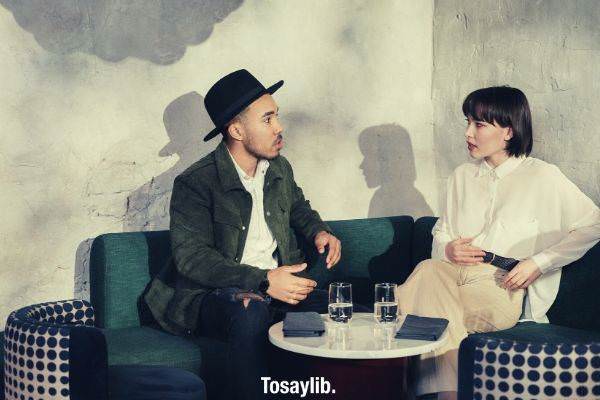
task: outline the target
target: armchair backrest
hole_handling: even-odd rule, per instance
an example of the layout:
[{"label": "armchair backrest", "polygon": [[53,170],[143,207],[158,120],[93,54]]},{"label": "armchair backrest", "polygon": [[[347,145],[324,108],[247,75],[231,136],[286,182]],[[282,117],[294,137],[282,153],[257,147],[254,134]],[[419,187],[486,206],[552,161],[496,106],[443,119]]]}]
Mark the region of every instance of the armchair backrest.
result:
[{"label": "armchair backrest", "polygon": [[[96,313],[96,326],[103,328],[117,328],[139,326],[141,322],[139,298],[150,279],[170,261],[171,254],[169,232],[165,231],[145,232],[115,233],[101,235],[93,241],[90,260],[90,298]],[[413,218],[408,216],[359,219],[329,222],[333,232],[343,241],[343,256],[339,266],[331,271],[318,271],[320,283],[325,286],[332,280],[350,280],[355,285],[355,301],[372,302],[372,291],[373,283],[382,281],[403,282],[410,273],[410,238],[412,234]],[[314,250],[314,245],[304,243],[305,249],[308,253]]]},{"label": "armchair backrest", "polygon": [[[319,287],[326,289],[329,283],[335,281],[342,281],[352,283],[353,287],[353,301],[368,306],[373,306],[374,288],[374,283],[385,282],[402,283],[407,278],[411,271],[411,251],[410,247],[413,225],[413,219],[409,216],[394,216],[390,217],[327,221],[333,233],[342,243],[342,257],[338,265],[328,271],[321,265],[319,271],[311,271],[318,282]],[[314,244],[305,242],[305,252],[309,259],[314,251]]]},{"label": "armchair backrest", "polygon": [[90,258],[90,299],[96,312],[96,326],[103,328],[119,328],[140,326],[140,315],[138,309],[138,301],[141,294],[152,277],[169,261],[171,254],[169,232],[164,231],[146,232],[114,233],[101,235],[93,241]]}]

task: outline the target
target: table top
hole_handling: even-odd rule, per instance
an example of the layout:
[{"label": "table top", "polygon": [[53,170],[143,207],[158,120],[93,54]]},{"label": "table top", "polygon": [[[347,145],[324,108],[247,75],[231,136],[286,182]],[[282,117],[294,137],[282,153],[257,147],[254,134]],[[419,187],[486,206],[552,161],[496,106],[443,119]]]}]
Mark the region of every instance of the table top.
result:
[{"label": "table top", "polygon": [[404,316],[399,316],[397,323],[389,325],[381,325],[376,323],[372,313],[354,313],[351,322],[347,324],[336,323],[331,321],[326,313],[321,315],[325,323],[326,331],[321,337],[284,337],[282,329],[284,322],[279,322],[271,326],[269,330],[269,341],[278,347],[293,352],[313,356],[329,358],[350,359],[382,359],[412,356],[430,352],[442,346],[448,339],[447,329],[438,341],[429,341],[405,339],[395,339],[395,334],[404,320]]}]

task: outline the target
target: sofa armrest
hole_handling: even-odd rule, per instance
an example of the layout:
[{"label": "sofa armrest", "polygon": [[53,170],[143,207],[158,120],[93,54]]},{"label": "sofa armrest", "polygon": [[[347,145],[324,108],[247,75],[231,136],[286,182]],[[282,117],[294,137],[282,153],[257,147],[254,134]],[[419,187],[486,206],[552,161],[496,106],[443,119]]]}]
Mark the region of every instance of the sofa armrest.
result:
[{"label": "sofa armrest", "polygon": [[94,327],[94,313],[89,303],[82,300],[66,300],[28,306],[12,312],[8,317],[4,332],[5,336],[4,356],[6,385],[4,391],[6,399],[33,398],[106,400],[108,395],[107,378],[107,353],[106,342],[102,331]]},{"label": "sofa armrest", "polygon": [[514,328],[502,331],[471,335],[462,341],[459,350],[458,398],[462,400],[479,398],[484,399],[489,395],[495,398],[507,397],[536,398],[597,398],[600,393],[600,335],[595,332],[572,329],[549,324],[528,323],[519,324]]}]

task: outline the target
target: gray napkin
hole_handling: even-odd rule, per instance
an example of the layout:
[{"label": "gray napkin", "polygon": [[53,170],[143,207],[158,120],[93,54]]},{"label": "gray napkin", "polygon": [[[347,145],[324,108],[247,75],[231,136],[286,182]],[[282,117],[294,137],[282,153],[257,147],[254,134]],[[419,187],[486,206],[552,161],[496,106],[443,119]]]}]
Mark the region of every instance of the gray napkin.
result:
[{"label": "gray napkin", "polygon": [[440,338],[447,326],[449,321],[447,319],[439,318],[422,317],[408,314],[402,326],[396,334],[395,338],[435,341]]},{"label": "gray napkin", "polygon": [[283,333],[285,337],[317,337],[322,335],[325,331],[325,325],[320,315],[315,312],[287,312],[283,324]]}]

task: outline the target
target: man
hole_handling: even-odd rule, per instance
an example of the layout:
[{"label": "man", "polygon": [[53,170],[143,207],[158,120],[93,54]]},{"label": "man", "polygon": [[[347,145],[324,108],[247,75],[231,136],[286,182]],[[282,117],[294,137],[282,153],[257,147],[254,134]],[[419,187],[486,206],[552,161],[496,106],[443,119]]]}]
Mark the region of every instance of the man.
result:
[{"label": "man", "polygon": [[315,289],[316,283],[307,272],[303,254],[299,249],[293,230],[312,242],[329,269],[341,258],[341,244],[305,199],[301,190],[295,183],[291,166],[279,153],[283,146],[282,127],[278,118],[278,108],[271,95],[283,85],[282,80],[267,89],[246,70],[239,70],[220,79],[205,95],[205,106],[216,127],[203,139],[207,141],[222,132],[223,140],[214,151],[190,167],[175,179],[170,208],[170,231],[174,265],[154,279],[144,297],[153,316],[164,329],[177,334],[209,336],[227,340],[229,345],[230,384],[236,383],[235,396],[239,398],[262,398],[261,376],[266,376],[267,330],[272,323],[281,319],[287,310],[327,312],[327,295],[325,291]]}]

